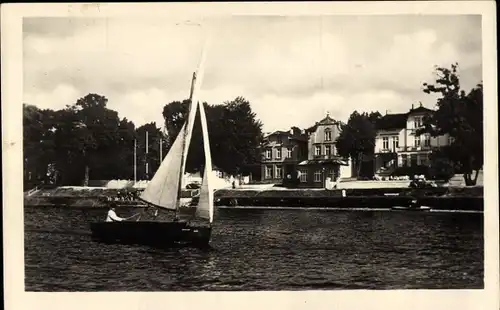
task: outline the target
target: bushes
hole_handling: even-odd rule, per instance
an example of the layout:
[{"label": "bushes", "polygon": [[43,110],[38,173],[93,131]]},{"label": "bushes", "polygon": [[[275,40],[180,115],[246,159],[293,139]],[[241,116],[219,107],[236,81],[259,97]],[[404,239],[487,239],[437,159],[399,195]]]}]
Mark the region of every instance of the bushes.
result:
[{"label": "bushes", "polygon": [[454,176],[455,172],[455,167],[453,163],[448,159],[444,157],[434,157],[432,159],[430,171],[431,176],[433,179],[442,180],[446,182],[447,182]]},{"label": "bushes", "polygon": [[297,188],[299,186],[300,182],[298,171],[294,170],[293,172],[287,173],[283,179],[282,184],[285,187],[293,188]]},{"label": "bushes", "polygon": [[408,176],[412,178],[416,175],[424,175],[427,179],[442,180],[446,182],[450,180],[454,176],[455,172],[455,168],[453,164],[449,159],[442,157],[435,157],[431,159],[431,165],[430,167],[422,165],[418,166],[404,167],[399,167],[390,175],[395,176]]}]

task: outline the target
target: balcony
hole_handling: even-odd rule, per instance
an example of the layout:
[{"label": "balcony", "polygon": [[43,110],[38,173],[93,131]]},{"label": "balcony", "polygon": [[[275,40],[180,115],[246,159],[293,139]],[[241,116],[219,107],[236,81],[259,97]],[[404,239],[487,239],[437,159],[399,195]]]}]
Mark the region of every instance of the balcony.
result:
[{"label": "balcony", "polygon": [[381,148],[383,149],[379,149],[377,153],[394,153],[399,150],[399,148],[393,149],[385,148]]},{"label": "balcony", "polygon": [[422,145],[420,146],[411,146],[403,148],[402,149],[401,151],[404,152],[412,152],[425,151],[429,151],[433,149],[435,149],[431,146],[426,146]]},{"label": "balcony", "polygon": [[324,155],[314,155],[313,158],[316,159],[324,159],[322,160],[331,159],[337,159],[340,157],[337,155],[331,155],[333,154],[328,155],[322,154]]}]

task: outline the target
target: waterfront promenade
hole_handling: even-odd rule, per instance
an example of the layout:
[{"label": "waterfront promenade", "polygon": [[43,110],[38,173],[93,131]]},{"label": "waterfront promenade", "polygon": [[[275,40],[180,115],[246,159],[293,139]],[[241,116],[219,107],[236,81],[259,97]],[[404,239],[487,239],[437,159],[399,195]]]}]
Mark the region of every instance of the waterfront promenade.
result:
[{"label": "waterfront promenade", "polygon": [[[248,207],[314,207],[337,208],[389,208],[395,205],[407,204],[414,197],[418,197],[422,203],[438,209],[455,210],[471,210],[482,211],[484,203],[482,186],[468,187],[454,186],[418,189],[413,189],[403,185],[397,186],[397,182],[390,181],[357,181],[358,186],[330,190],[322,189],[299,188],[293,189],[270,185],[243,185],[237,188],[224,188],[216,190],[214,195],[216,206]],[[125,189],[98,187],[60,187],[49,189],[41,189],[30,194],[25,194],[25,206],[57,206],[80,207],[106,207],[106,198],[116,199]],[[119,205],[134,206],[142,206],[136,200],[118,200]],[[189,199],[195,191],[184,191],[185,198]],[[378,182],[379,187],[370,186],[374,182]],[[364,188],[359,184],[365,184]]]}]

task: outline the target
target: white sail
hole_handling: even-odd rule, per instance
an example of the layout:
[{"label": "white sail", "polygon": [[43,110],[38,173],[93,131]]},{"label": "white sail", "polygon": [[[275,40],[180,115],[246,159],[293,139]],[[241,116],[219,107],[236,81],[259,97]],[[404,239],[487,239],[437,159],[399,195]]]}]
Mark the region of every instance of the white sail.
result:
[{"label": "white sail", "polygon": [[200,111],[200,116],[202,128],[203,142],[205,157],[205,166],[203,178],[202,183],[200,190],[200,196],[198,206],[196,212],[196,216],[200,218],[207,219],[211,224],[213,221],[213,213],[214,209],[213,202],[212,175],[212,163],[209,140],[206,116],[205,111],[203,104],[198,104]]},{"label": "white sail", "polygon": [[[197,77],[195,72],[193,75],[192,85],[191,89],[190,100],[188,111],[189,111],[188,116],[186,120],[187,123],[186,128],[186,135],[185,137],[183,155],[182,154],[183,159],[181,167],[182,174],[184,174],[186,166],[187,159],[189,147],[191,141],[193,128],[197,109],[197,105],[194,105],[192,100],[195,99],[195,95],[196,79]],[[180,184],[184,188],[185,184]],[[184,179],[182,177],[181,183]]]},{"label": "white sail", "polygon": [[[194,123],[198,105],[198,95],[200,90],[204,75],[204,71],[207,52],[210,40],[208,36],[205,42],[203,47],[202,52],[199,63],[197,72],[193,74],[193,79],[191,87],[190,100],[190,105],[189,114],[187,120],[188,124],[186,130],[186,140],[185,142],[186,146],[184,150],[183,157],[182,170],[184,174],[186,165],[186,161],[188,156],[189,147],[191,140],[193,128]],[[186,184],[181,184],[182,187]]]},{"label": "white sail", "polygon": [[159,207],[175,210],[177,205],[180,182],[179,176],[182,164],[182,156],[185,140],[186,124],[184,124],[169,151],[165,157],[157,171],[139,198],[149,203]]}]

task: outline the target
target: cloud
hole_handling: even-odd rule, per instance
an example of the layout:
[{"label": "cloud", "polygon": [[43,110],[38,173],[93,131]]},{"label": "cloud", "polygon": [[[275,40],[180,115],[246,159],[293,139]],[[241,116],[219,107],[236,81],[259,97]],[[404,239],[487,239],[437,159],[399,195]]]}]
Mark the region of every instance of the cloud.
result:
[{"label": "cloud", "polygon": [[[481,80],[481,18],[472,16],[332,16],[328,17],[235,17],[215,21],[211,43],[207,55],[205,76],[199,99],[215,105],[242,95],[248,99],[267,130],[285,129],[295,125],[307,128],[323,117],[327,110],[333,118],[345,121],[353,110],[404,112],[414,103],[421,101],[430,108],[435,104],[434,98],[421,92],[422,83],[433,79],[434,65],[447,66],[455,62],[460,63],[463,88],[469,89]],[[152,121],[163,124],[161,114],[164,105],[170,101],[186,99],[189,93],[191,74],[197,67],[203,44],[204,28],[164,19],[67,19],[45,18],[24,21],[24,92],[25,102],[45,107],[60,108],[91,92],[101,94],[109,98],[109,106],[138,125]]]},{"label": "cloud", "polygon": [[37,105],[40,109],[63,109],[68,104],[76,103],[76,99],[82,96],[77,89],[71,85],[65,84],[59,84],[52,90],[48,92],[39,92],[29,93],[25,94],[24,102],[29,104],[33,104]]}]

